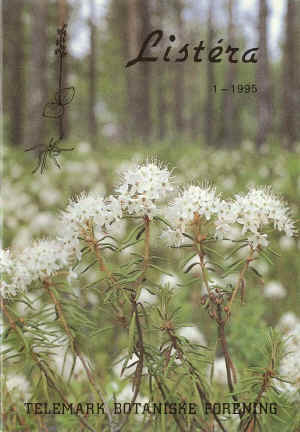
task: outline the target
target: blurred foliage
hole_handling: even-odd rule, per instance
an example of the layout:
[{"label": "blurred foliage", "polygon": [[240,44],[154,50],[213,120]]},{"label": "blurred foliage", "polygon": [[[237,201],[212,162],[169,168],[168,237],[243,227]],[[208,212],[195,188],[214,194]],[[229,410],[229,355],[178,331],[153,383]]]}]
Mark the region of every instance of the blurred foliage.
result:
[{"label": "blurred foliage", "polygon": [[[127,146],[118,142],[103,142],[101,154],[94,152],[88,142],[66,143],[75,147],[74,151],[60,157],[61,171],[51,161],[44,175],[31,173],[35,160],[29,155],[10,148],[5,149],[4,199],[6,203],[4,216],[4,247],[24,248],[32,239],[55,234],[57,217],[66,204],[72,192],[99,190],[108,195],[117,181],[116,174],[134,161],[156,157],[168,163],[169,168],[175,167],[177,181],[183,184],[211,181],[227,196],[240,192],[251,185],[272,185],[275,192],[282,194],[294,211],[294,217],[299,220],[300,176],[300,160],[274,142],[265,144],[258,153],[251,141],[245,141],[241,147],[230,152],[219,149],[209,149],[199,142],[166,141],[152,143],[151,152],[145,156],[138,141]],[[245,304],[241,306],[235,305],[231,322],[228,328],[228,345],[240,379],[251,380],[251,368],[265,367],[266,354],[259,349],[265,345],[268,328],[277,326],[280,318],[288,311],[298,313],[300,278],[298,261],[300,240],[283,237],[277,234],[271,246],[282,255],[274,258],[274,263],[260,261],[256,267],[261,277],[249,273],[247,281]],[[87,257],[86,264],[81,263],[81,278],[70,286],[58,285],[56,294],[63,306],[70,328],[74,329],[83,353],[89,359],[94,375],[100,377],[108,395],[116,394],[117,400],[123,395],[125,401],[130,400],[131,394],[127,386],[128,378],[120,378],[120,371],[113,366],[126,356],[128,333],[126,328],[112,322],[108,298],[104,299],[98,287],[102,277],[94,264],[85,271],[91,263]],[[194,326],[201,332],[210,349],[193,364],[203,372],[214,355],[217,337],[215,325],[201,306],[203,291],[196,269],[189,275],[177,264],[189,255],[184,251],[168,250],[158,244],[154,226],[151,253],[166,273],[171,273],[173,277],[161,275],[154,269],[150,270],[148,281],[143,286],[147,316],[159,327],[159,316],[154,315],[157,307],[171,287],[173,294],[168,310],[176,312],[177,327]],[[24,335],[28,346],[40,345],[42,337],[43,345],[40,355],[44,362],[57,375],[57,381],[65,390],[69,400],[89,400],[93,395],[78,363],[72,366],[74,355],[70,344],[62,332],[53,307],[48,301],[46,293],[37,285],[27,295],[8,305],[16,321],[25,319]],[[4,335],[4,351],[8,345],[15,347],[5,369],[9,384],[16,370],[22,370],[21,384],[33,400],[47,400],[46,387],[50,400],[57,400],[49,386],[42,384],[45,379],[38,368],[32,366],[26,349],[20,351],[18,337],[11,332]],[[273,392],[266,400],[277,401],[282,409],[279,416],[267,416],[271,423],[261,425],[264,430],[295,432],[299,426],[296,417],[294,426],[283,426],[295,408],[295,403]],[[176,423],[167,416],[141,424],[140,416],[131,416],[126,428],[133,431],[148,430],[176,430]],[[107,251],[107,260],[112,271],[122,265],[125,279],[130,277],[130,267],[126,263],[134,258],[130,253],[142,251],[140,242],[117,257]],[[45,420],[51,424],[56,421],[57,430],[68,431],[73,429],[78,421],[75,416],[64,415]],[[265,297],[262,277],[266,283],[275,281],[283,286],[285,294],[282,298]],[[218,382],[214,388],[213,400],[230,401],[225,385]],[[23,410],[23,400],[29,400],[10,385],[10,392],[19,410]],[[186,394],[190,402],[189,381],[185,382],[186,369],[182,369],[181,396]],[[123,237],[135,225],[128,221],[119,235]],[[94,426],[104,431],[103,417],[98,415]],[[141,399],[149,397],[146,383],[141,387]],[[181,377],[181,368],[174,363],[170,370],[174,367],[175,376]],[[147,338],[154,343],[161,335],[148,333]],[[228,421],[228,431],[235,430],[235,420]],[[65,354],[66,371],[62,373],[62,359]],[[231,252],[224,247],[218,253],[225,254]],[[244,395],[244,400],[251,400],[251,392]],[[172,378],[167,387],[177,386]],[[7,395],[5,404],[11,404]],[[32,418],[32,430],[36,419]]]}]

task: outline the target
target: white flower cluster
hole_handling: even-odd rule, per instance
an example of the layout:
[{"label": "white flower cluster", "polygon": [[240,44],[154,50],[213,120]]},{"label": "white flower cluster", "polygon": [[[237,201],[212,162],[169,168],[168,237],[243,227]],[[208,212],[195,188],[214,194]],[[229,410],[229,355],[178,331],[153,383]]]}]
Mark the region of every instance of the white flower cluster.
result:
[{"label": "white flower cluster", "polygon": [[79,238],[82,234],[83,229],[86,228],[89,221],[93,221],[93,228],[96,239],[98,239],[110,230],[110,225],[115,221],[122,217],[121,207],[119,202],[115,197],[111,196],[106,199],[101,194],[83,194],[74,201],[70,201],[66,209],[61,216],[61,226],[60,224],[58,239],[70,253],[75,253],[79,260],[81,255],[80,251],[81,247]]},{"label": "white flower cluster", "polygon": [[61,269],[70,265],[70,257],[67,249],[62,248],[60,243],[55,240],[41,240],[26,248],[14,257],[9,256],[6,251],[1,251],[1,270],[7,276],[1,282],[1,291],[3,296],[7,297],[11,295],[15,295],[19,292],[23,292],[31,283],[39,279],[43,280],[51,276]]},{"label": "white flower cluster", "polygon": [[234,200],[230,201],[222,200],[213,187],[208,186],[206,187],[201,187],[193,185],[181,193],[175,200],[165,211],[165,216],[174,229],[167,229],[163,234],[169,244],[174,245],[180,245],[184,239],[183,233],[188,233],[194,220],[195,215],[199,216],[203,222],[212,221],[214,230],[213,234],[220,239],[232,231],[235,225],[241,227],[241,234],[246,235],[249,243],[255,248],[259,245],[264,246],[268,245],[267,235],[264,229],[273,224],[273,228],[285,232],[287,236],[293,236],[296,232],[293,221],[290,216],[290,211],[287,205],[272,193],[270,188],[253,188],[245,195],[236,195]]},{"label": "white flower cluster", "polygon": [[13,272],[14,263],[13,259],[9,250],[5,250],[1,249],[0,252],[0,261],[1,289],[1,295],[6,296],[7,291],[9,291],[9,283],[6,281],[11,278],[12,270]]},{"label": "white flower cluster", "polygon": [[0,252],[0,273],[9,273],[10,275],[13,265],[13,260],[12,260],[10,251],[8,250],[1,249]]},{"label": "white flower cluster", "polygon": [[273,224],[274,229],[285,232],[287,236],[292,237],[295,233],[294,223],[290,217],[290,212],[288,206],[272,193],[271,188],[251,188],[246,195],[236,195],[235,200],[238,210],[237,222],[242,226],[242,234],[247,234],[249,241],[251,241],[255,248],[259,243],[263,246],[267,246],[268,242],[266,233],[263,233],[263,229],[268,225]]},{"label": "white flower cluster", "polygon": [[[66,209],[61,215],[56,240],[43,240],[24,250],[12,258],[8,251],[0,251],[0,270],[7,275],[1,286],[3,292],[12,294],[25,289],[33,281],[53,274],[62,267],[69,266],[74,256],[81,258],[81,238],[89,234],[87,230],[92,229],[95,240],[100,240],[104,235],[115,233],[115,227],[121,226],[122,215],[147,216],[151,219],[157,215],[163,215],[170,226],[162,235],[170,245],[182,245],[185,233],[193,232],[193,224],[201,223],[201,234],[212,235],[220,239],[230,235],[238,225],[242,235],[246,235],[252,247],[267,245],[267,235],[264,229],[272,224],[274,228],[283,231],[290,237],[295,233],[294,223],[289,215],[289,208],[267,188],[259,189],[252,188],[246,195],[236,195],[233,201],[224,201],[212,186],[205,184],[201,186],[193,185],[180,192],[173,202],[163,209],[162,202],[174,189],[170,171],[164,166],[156,162],[150,162],[146,164],[136,164],[124,171],[121,184],[115,189],[115,196],[104,197],[101,192],[82,194],[75,199],[70,201]],[[78,275],[69,269],[68,281]]]},{"label": "white flower cluster", "polygon": [[159,165],[159,164],[153,162],[146,165],[136,165],[123,173],[123,180],[116,190],[123,210],[127,211],[129,215],[143,216],[147,215],[150,219],[160,213],[160,209],[158,207],[158,202],[164,199],[169,192],[173,191],[173,188],[171,180],[171,174],[167,168]]},{"label": "white flower cluster", "polygon": [[192,184],[189,188],[181,192],[177,198],[165,210],[164,215],[173,228],[165,231],[162,235],[170,245],[180,245],[184,239],[183,233],[187,232],[190,229],[196,215],[205,220],[203,221],[208,221],[212,219],[212,217],[217,215],[220,209],[221,201],[214,188],[208,186],[200,187]]}]

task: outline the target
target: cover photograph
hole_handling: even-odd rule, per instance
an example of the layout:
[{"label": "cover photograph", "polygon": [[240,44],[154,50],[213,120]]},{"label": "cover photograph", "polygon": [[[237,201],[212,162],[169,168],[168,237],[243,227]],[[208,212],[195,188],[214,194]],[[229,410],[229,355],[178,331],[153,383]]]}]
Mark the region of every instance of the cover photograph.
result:
[{"label": "cover photograph", "polygon": [[1,102],[1,193],[0,302],[1,432],[300,432],[300,96],[300,0],[0,0]]}]

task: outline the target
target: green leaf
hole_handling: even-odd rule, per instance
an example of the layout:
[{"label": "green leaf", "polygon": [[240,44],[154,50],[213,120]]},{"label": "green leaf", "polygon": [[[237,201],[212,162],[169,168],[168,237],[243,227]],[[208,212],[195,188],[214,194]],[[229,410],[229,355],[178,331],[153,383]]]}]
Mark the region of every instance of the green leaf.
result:
[{"label": "green leaf", "polygon": [[260,250],[260,256],[261,254],[263,258],[271,265],[275,264],[273,262],[267,254],[267,253],[262,250]]},{"label": "green leaf", "polygon": [[157,220],[163,223],[173,230],[173,227],[163,218],[159,216],[156,216],[152,219]]},{"label": "green leaf", "polygon": [[46,397],[47,402],[51,401],[50,400],[48,390],[48,386],[47,379],[44,373],[42,371],[41,376],[42,382],[42,386],[44,393]]},{"label": "green leaf", "polygon": [[169,273],[163,269],[162,269],[159,267],[153,264],[150,264],[150,268],[151,267],[157,270],[162,273],[172,277],[173,275],[170,273]]},{"label": "green leaf", "polygon": [[129,243],[127,243],[121,247],[120,246],[117,250],[117,252],[121,252],[123,250],[127,248],[135,245],[142,241],[142,239],[138,239],[138,240],[133,241]]},{"label": "green leaf", "polygon": [[220,258],[223,258],[221,254],[218,253],[215,249],[205,246],[203,248],[205,252],[207,251],[215,255]]},{"label": "green leaf", "polygon": [[199,265],[200,265],[200,262],[197,262],[190,264],[186,270],[183,272],[187,274],[188,272],[189,274],[189,272],[194,266]]},{"label": "green leaf", "polygon": [[233,250],[229,255],[225,257],[226,260],[232,257],[237,252],[241,249],[247,246],[248,244],[246,243],[244,244],[243,244],[239,246],[238,246],[235,248]]},{"label": "green leaf", "polygon": [[18,326],[16,326],[16,330],[20,337],[24,343],[25,349],[26,347],[26,352],[30,353],[30,350],[27,339],[25,338],[23,333]]},{"label": "green leaf", "polygon": [[126,244],[131,241],[131,239],[135,236],[137,232],[139,232],[140,229],[144,227],[144,223],[140,224],[132,230],[129,234],[126,239],[121,242],[122,244]]},{"label": "green leaf", "polygon": [[200,282],[199,278],[195,278],[191,279],[191,280],[187,282],[182,284],[178,284],[178,286],[185,287],[187,287],[193,284],[194,283],[200,283]]},{"label": "green leaf", "polygon": [[234,262],[234,263],[230,265],[226,272],[222,275],[223,278],[237,270],[237,268],[246,260],[242,259],[240,259]]},{"label": "green leaf", "polygon": [[254,272],[255,275],[261,279],[263,277],[256,268],[255,268],[251,266],[249,266],[249,269],[253,272]]},{"label": "green leaf", "polygon": [[194,238],[188,234],[187,233],[183,233],[183,236],[193,241],[194,243]]},{"label": "green leaf", "polygon": [[83,274],[87,271],[97,263],[97,260],[95,260],[85,268],[81,273],[82,274]]},{"label": "green leaf", "polygon": [[145,231],[145,226],[143,227],[142,228],[138,233],[136,236],[136,240],[139,240],[141,236]]},{"label": "green leaf", "polygon": [[195,258],[193,257],[197,255],[196,251],[195,253],[194,251],[193,253],[188,255],[187,257],[183,259],[180,265],[181,268],[184,268],[187,263],[193,258]]},{"label": "green leaf", "polygon": [[109,327],[105,327],[100,329],[98,329],[91,334],[91,336],[92,338],[99,335],[99,334],[108,330],[111,330],[115,327],[110,326]]},{"label": "green leaf", "polygon": [[282,257],[281,256],[280,254],[269,247],[267,247],[266,250],[274,255],[278,257]]}]

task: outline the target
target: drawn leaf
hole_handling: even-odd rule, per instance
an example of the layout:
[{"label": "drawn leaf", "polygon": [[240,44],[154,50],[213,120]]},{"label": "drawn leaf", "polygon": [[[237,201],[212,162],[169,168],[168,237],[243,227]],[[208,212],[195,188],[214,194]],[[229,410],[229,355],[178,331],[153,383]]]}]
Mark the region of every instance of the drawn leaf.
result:
[{"label": "drawn leaf", "polygon": [[64,111],[64,110],[63,106],[59,105],[56,103],[51,102],[46,104],[43,111],[43,115],[44,117],[53,118],[58,118],[62,116]]}]

